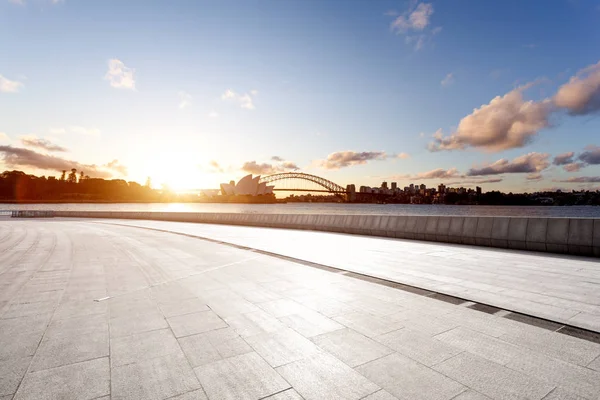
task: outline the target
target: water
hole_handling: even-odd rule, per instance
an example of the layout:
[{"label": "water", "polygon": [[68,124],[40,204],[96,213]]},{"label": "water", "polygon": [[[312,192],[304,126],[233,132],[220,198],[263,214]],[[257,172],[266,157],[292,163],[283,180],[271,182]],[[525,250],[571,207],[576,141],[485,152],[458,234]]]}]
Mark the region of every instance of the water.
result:
[{"label": "water", "polygon": [[250,213],[303,214],[342,214],[375,215],[438,215],[479,216],[573,217],[600,218],[600,207],[596,206],[467,206],[441,205],[369,204],[325,203],[250,204],[194,203],[126,203],[104,204],[80,204],[0,204],[0,211],[7,210],[52,210],[95,211],[147,211],[170,212]]}]

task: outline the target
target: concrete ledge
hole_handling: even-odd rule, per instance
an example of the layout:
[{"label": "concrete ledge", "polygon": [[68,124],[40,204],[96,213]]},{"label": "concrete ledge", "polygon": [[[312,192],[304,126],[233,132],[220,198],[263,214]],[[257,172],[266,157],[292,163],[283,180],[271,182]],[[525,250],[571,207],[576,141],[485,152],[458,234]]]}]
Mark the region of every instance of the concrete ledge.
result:
[{"label": "concrete ledge", "polygon": [[20,211],[12,211],[12,217],[20,218],[52,216],[61,217],[141,219],[264,227],[292,229],[313,230],[386,237],[454,243],[461,244],[570,254],[600,257],[600,219],[568,218],[477,217],[449,216],[397,216],[375,215],[256,214],[218,213],[124,212],[84,211]]},{"label": "concrete ledge", "polygon": [[476,244],[482,246],[491,246],[491,242],[493,226],[494,218],[492,217],[478,217],[477,222],[476,234],[475,235]]},{"label": "concrete ledge", "polygon": [[464,217],[463,227],[461,239],[461,243],[471,245],[476,245],[476,234],[477,230],[478,218],[476,217]]},{"label": "concrete ledge", "polygon": [[560,253],[568,253],[569,224],[570,220],[566,218],[553,218],[548,220],[547,228],[546,241],[546,246],[548,251]]}]

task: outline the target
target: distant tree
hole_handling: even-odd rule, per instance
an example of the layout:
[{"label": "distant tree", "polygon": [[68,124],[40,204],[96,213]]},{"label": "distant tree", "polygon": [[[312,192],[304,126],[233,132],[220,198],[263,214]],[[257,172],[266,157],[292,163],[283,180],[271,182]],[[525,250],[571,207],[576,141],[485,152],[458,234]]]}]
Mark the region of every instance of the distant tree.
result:
[{"label": "distant tree", "polygon": [[63,170],[60,178],[61,179],[59,180],[64,182],[66,179],[66,170]]},{"label": "distant tree", "polygon": [[85,176],[84,171],[81,171],[80,174],[79,182],[81,183],[81,180],[82,182],[85,178]]},{"label": "distant tree", "polygon": [[77,170],[73,168],[69,174],[68,179],[67,177],[67,182],[70,183],[77,183]]}]

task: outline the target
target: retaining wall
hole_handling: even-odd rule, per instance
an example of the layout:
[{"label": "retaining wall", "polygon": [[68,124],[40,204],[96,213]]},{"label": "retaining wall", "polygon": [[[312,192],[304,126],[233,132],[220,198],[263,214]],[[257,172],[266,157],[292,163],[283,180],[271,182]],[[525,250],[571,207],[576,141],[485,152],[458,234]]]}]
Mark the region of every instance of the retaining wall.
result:
[{"label": "retaining wall", "polygon": [[61,217],[107,218],[157,220],[251,226],[324,231],[451,243],[580,255],[600,257],[600,219],[568,218],[483,217],[441,216],[408,216],[273,214],[204,213],[148,212],[99,212],[55,211],[54,216]]}]

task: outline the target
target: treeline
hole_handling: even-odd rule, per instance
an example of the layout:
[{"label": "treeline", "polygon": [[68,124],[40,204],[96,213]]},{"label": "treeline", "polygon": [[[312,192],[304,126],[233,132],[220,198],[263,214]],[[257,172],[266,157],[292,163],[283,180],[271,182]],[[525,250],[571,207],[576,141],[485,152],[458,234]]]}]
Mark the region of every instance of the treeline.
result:
[{"label": "treeline", "polygon": [[464,205],[476,203],[482,205],[520,205],[524,206],[531,205],[554,205],[558,206],[569,205],[600,205],[600,192],[596,191],[547,192],[531,194],[525,193],[505,193],[498,191],[491,191],[482,194],[478,197],[470,196],[466,194],[450,193],[446,194],[445,203],[450,204]]},{"label": "treeline", "polygon": [[114,179],[108,180],[96,178],[91,178],[73,168],[69,173],[63,171],[61,177],[50,177],[30,175],[20,171],[5,171],[0,176],[0,201],[5,202],[152,202],[171,201],[173,194],[152,189],[148,180],[145,186],[135,182],[130,182],[120,179]]}]

